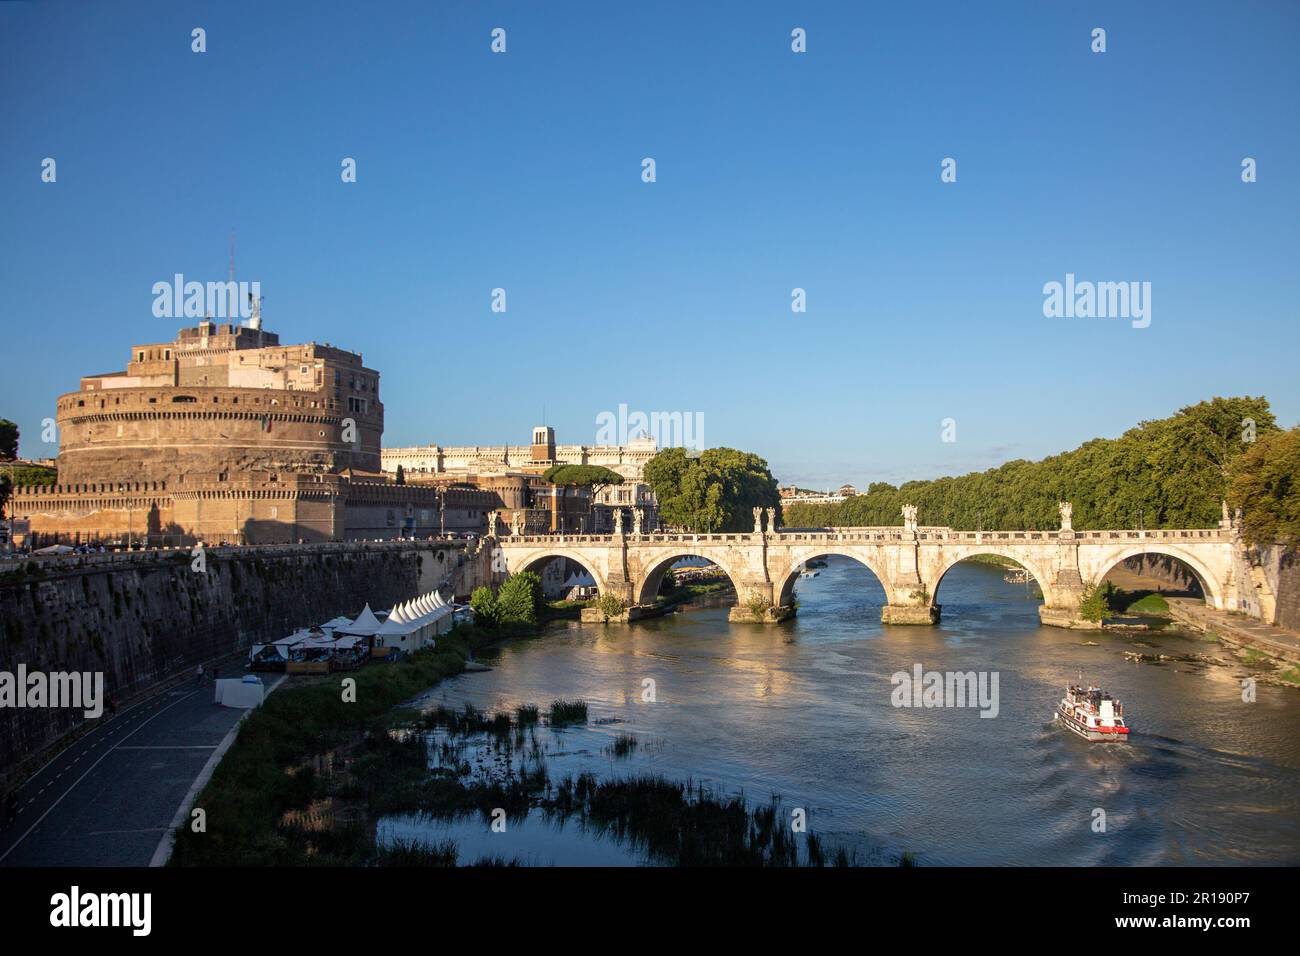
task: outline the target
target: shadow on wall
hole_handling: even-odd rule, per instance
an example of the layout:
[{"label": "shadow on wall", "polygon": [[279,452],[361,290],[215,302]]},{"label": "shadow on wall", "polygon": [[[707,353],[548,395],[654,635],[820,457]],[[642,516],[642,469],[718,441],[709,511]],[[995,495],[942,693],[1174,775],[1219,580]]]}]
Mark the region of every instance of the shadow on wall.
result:
[{"label": "shadow on wall", "polygon": [[271,520],[246,519],[242,526],[243,542],[250,545],[277,544],[314,543],[328,542],[334,539],[318,529],[307,525]]},{"label": "shadow on wall", "polygon": [[1169,586],[1160,588],[1161,591],[1204,599],[1204,590],[1197,576],[1184,562],[1171,556],[1156,554],[1143,554],[1126,559],[1122,564],[1123,569],[1131,573],[1163,582]]}]

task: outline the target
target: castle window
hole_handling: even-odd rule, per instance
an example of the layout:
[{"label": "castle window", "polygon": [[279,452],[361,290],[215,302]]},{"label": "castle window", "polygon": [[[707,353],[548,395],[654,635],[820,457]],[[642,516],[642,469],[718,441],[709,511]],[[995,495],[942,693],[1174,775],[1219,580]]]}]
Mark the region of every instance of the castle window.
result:
[{"label": "castle window", "polygon": [[137,362],[144,362],[145,358],[145,354],[142,350],[138,355]]}]

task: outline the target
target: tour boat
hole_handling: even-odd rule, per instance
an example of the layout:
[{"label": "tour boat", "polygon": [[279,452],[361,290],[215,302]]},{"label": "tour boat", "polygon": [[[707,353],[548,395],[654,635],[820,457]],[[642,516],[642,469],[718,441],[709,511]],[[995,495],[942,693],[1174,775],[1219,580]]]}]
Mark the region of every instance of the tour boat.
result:
[{"label": "tour boat", "polygon": [[1122,703],[1094,686],[1085,687],[1070,684],[1053,717],[1076,734],[1091,742],[1126,742],[1130,729],[1125,723]]}]

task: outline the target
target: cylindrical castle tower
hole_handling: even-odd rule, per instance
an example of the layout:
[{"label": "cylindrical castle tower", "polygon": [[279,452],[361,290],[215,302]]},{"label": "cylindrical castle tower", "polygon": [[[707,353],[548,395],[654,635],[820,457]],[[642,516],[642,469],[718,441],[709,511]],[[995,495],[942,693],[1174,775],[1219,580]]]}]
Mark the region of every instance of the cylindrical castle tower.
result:
[{"label": "cylindrical castle tower", "polygon": [[83,378],[80,391],[59,396],[57,408],[60,443],[59,484],[137,481],[175,481],[184,477],[219,476],[245,471],[380,472],[383,407],[378,397],[378,372],[364,367],[358,354],[322,345],[281,346],[275,334],[248,327],[202,323],[197,328],[183,329],[175,342],[135,347],[126,372]]}]

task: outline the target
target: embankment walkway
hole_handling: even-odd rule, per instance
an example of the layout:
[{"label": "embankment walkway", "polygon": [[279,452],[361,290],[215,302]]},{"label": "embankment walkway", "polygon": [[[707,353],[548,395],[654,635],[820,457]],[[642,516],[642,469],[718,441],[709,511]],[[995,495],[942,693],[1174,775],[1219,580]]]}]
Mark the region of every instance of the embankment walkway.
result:
[{"label": "embankment walkway", "polygon": [[1266,653],[1294,662],[1300,662],[1300,633],[1264,623],[1248,617],[1210,608],[1197,598],[1166,597],[1172,617],[1178,623],[1198,630],[1212,632],[1226,643],[1256,648]]}]

